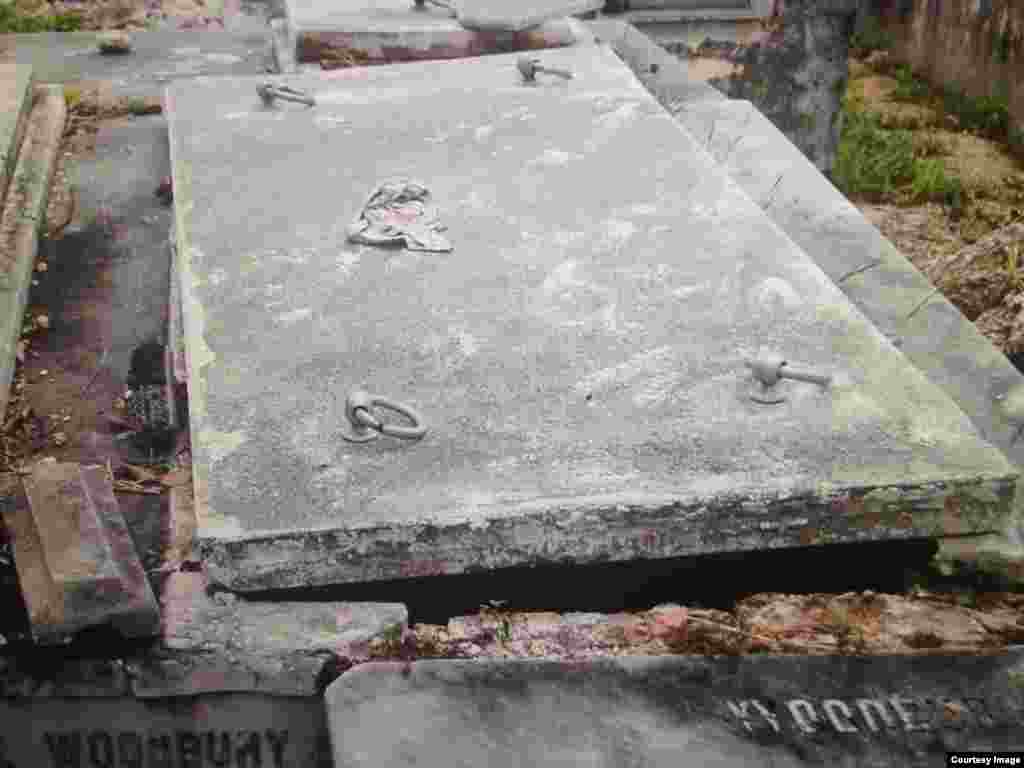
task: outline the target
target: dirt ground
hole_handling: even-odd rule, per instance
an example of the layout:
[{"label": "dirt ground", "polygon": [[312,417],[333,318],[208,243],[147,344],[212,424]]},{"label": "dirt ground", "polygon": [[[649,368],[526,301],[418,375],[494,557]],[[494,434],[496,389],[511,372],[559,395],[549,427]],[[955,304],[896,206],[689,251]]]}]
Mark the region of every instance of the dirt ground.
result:
[{"label": "dirt ground", "polygon": [[953,254],[1007,225],[1024,221],[1024,166],[1001,143],[958,129],[956,118],[943,112],[933,102],[909,103],[892,99],[898,81],[887,74],[887,62],[876,54],[873,60],[852,60],[850,70],[850,92],[859,94],[868,110],[881,116],[883,126],[911,129],[915,145],[942,159],[948,173],[961,179],[965,201],[961,212],[939,204],[903,205],[898,194],[880,203],[853,200],[864,214],[999,348],[1013,358],[1024,354],[1024,274],[1020,260],[1022,248],[1011,245],[972,263],[958,265],[953,271],[942,265]]}]

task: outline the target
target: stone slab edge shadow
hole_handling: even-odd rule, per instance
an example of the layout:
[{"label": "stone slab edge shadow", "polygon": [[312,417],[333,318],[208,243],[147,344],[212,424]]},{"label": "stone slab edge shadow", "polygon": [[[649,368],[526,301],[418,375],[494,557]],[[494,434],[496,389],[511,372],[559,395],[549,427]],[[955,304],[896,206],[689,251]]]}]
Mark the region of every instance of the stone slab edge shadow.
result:
[{"label": "stone slab edge shadow", "polygon": [[[608,42],[669,112],[710,152],[716,161],[792,240],[808,254],[882,333],[901,349],[903,354],[963,410],[986,439],[1004,452],[1015,465],[1024,467],[1024,378],[998,349],[974,327],[817,169],[751,102],[726,99],[709,84],[685,81],[685,66],[636,29],[619,21],[589,22],[600,41]],[[1016,581],[1024,581],[1023,499],[1018,491],[1014,516],[1002,539],[943,541],[943,551],[996,567]]]},{"label": "stone slab edge shadow", "polygon": [[[0,415],[6,410],[16,359],[16,346],[20,333],[38,246],[38,237],[45,222],[49,191],[52,182],[67,112],[62,86],[38,86],[23,98],[34,102],[26,124],[16,165],[0,217],[0,233],[4,233],[0,254]],[[25,203],[23,209],[15,206],[15,191],[24,196]]]}]

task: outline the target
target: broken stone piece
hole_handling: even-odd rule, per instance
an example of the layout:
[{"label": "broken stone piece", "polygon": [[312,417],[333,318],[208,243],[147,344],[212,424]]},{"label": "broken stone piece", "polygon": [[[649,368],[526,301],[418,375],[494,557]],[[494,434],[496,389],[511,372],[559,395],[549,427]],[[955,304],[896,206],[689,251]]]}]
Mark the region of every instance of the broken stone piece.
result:
[{"label": "broken stone piece", "polygon": [[283,696],[304,696],[316,694],[319,679],[326,670],[347,668],[352,662],[366,656],[371,640],[400,637],[408,622],[408,609],[399,603],[365,603],[250,601],[227,592],[209,593],[206,575],[201,571],[177,571],[169,574],[162,589],[163,627],[162,650],[131,663],[135,694],[144,697],[177,696],[229,691],[254,692]]},{"label": "broken stone piece", "polygon": [[104,54],[123,54],[128,53],[132,50],[132,46],[130,36],[124,32],[112,31],[100,36],[98,40],[98,47],[100,52]]},{"label": "broken stone piece", "polygon": [[111,480],[104,467],[50,461],[38,463],[23,481],[24,494],[18,493],[4,505],[4,519],[12,535],[15,564],[36,642],[47,644],[67,642],[74,633],[89,626],[110,623],[126,637],[157,636],[160,626],[158,607],[115,497]]}]

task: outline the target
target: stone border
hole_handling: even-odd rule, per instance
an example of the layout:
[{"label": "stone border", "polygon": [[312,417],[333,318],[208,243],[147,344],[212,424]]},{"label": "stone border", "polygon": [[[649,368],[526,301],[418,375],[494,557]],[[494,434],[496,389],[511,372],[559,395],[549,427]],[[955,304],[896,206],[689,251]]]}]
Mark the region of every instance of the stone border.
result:
[{"label": "stone border", "polygon": [[9,244],[10,252],[0,252],[0,374],[0,415],[6,409],[15,363],[16,347],[22,325],[22,316],[27,302],[31,277],[38,248],[38,236],[45,221],[49,192],[55,169],[67,113],[62,86],[40,86],[35,92],[32,112],[27,124],[12,184],[25,195],[24,208],[16,208],[15,194],[8,194],[0,220],[0,235]]},{"label": "stone border", "polygon": [[[10,100],[3,98],[4,109],[0,114],[0,211],[6,198],[7,187],[15,171],[19,149],[22,143],[32,104],[32,87],[34,76],[31,68],[13,61],[5,61],[0,66],[0,84],[6,85],[10,82],[10,93],[14,98]],[[7,109],[12,104],[15,109]]]}]

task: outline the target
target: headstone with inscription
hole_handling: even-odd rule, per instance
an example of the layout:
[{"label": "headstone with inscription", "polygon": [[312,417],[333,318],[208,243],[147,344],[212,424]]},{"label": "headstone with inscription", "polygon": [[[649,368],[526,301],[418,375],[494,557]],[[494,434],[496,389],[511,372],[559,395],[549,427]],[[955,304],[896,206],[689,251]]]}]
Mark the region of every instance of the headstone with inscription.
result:
[{"label": "headstone with inscription", "polygon": [[[984,533],[1000,528],[1008,514],[1017,470],[980,437],[967,418],[853,307],[823,272],[770,221],[605,47],[581,46],[546,52],[540,64],[574,75],[523,80],[517,55],[363,69],[345,80],[293,77],[281,82],[315,96],[316,107],[287,103],[264,109],[252,80],[203,80],[169,87],[167,101],[176,192],[178,253],[189,368],[199,547],[214,582],[242,591],[304,585],[381,580],[542,563],[615,561],[846,542]],[[451,252],[430,252],[350,243],[349,228],[374,190],[394,178],[413,179],[429,191]],[[427,433],[417,441],[385,433],[365,443],[358,418],[409,424],[396,410],[417,415]],[[765,362],[773,354],[805,370],[808,380],[761,383],[780,369]]]},{"label": "headstone with inscription", "polygon": [[341,0],[284,0],[284,17],[273,21],[272,43],[278,72],[290,72],[304,65],[321,65],[327,68],[373,63],[474,57],[488,54],[564,46],[593,39],[582,24],[568,14],[592,10],[593,0],[561,0],[524,7],[517,5],[507,7],[468,0],[460,5],[427,1],[418,5],[411,0]]},{"label": "headstone with inscription", "polygon": [[358,658],[365,658],[370,641],[401,635],[409,615],[403,604],[291,602],[283,601],[251,602],[227,594],[209,595],[203,573],[182,571],[169,574],[162,596],[163,630],[161,639],[148,649],[109,648],[104,655],[59,652],[55,649],[6,649],[0,656],[0,768],[329,768],[331,764],[322,689],[325,682]]},{"label": "headstone with inscription", "polygon": [[638,657],[576,663],[551,661],[431,661],[367,664],[344,674],[327,689],[326,698],[335,765],[351,768],[462,765],[494,768],[571,766],[669,768],[802,768],[806,766],[893,768],[931,768],[948,765],[947,754],[976,752],[1024,761],[1024,650],[997,656],[865,657]]}]

